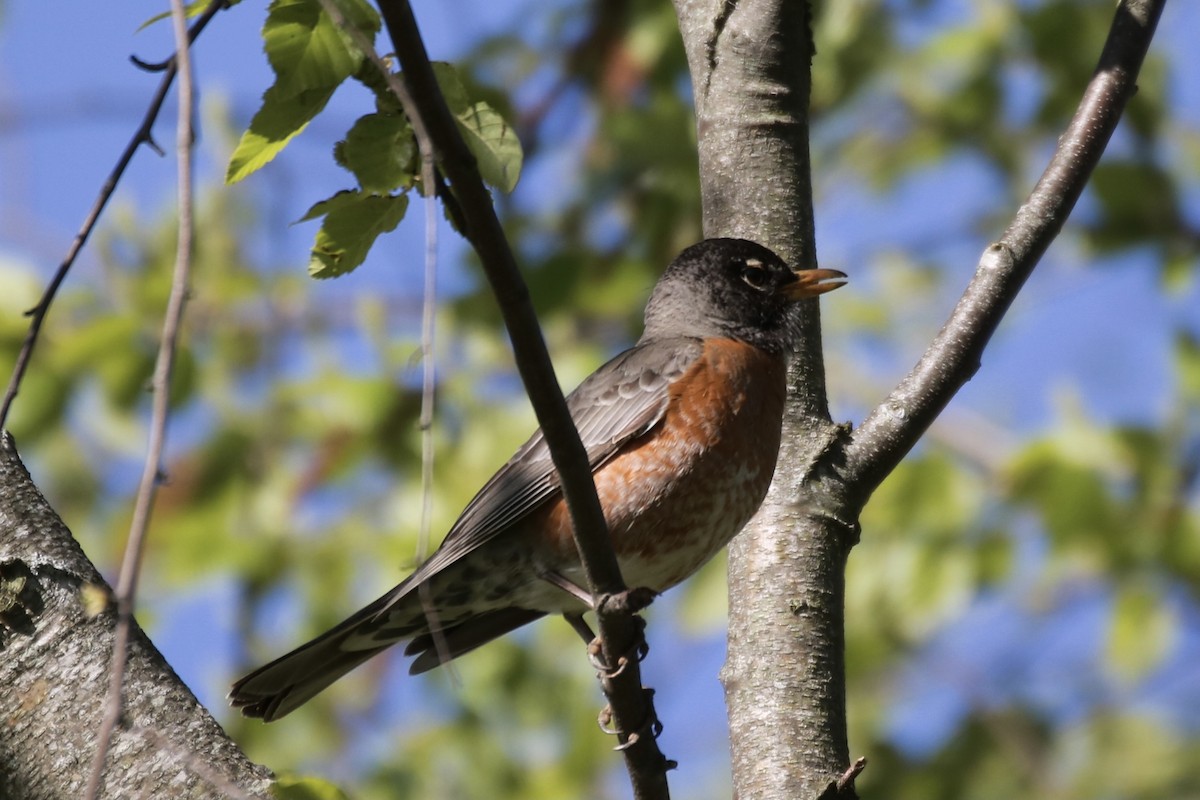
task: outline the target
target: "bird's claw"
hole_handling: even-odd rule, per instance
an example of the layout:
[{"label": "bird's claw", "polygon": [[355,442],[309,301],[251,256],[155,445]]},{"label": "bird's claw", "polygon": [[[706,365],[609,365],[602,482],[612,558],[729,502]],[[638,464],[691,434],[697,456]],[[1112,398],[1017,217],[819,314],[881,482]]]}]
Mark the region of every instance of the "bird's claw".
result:
[{"label": "bird's claw", "polygon": [[608,612],[636,614],[651,605],[660,592],[646,587],[635,587],[615,594],[604,594],[598,599],[597,608],[598,613],[602,614]]},{"label": "bird's claw", "polygon": [[589,661],[598,672],[600,677],[606,679],[612,679],[622,674],[630,661],[635,660],[639,663],[645,660],[649,652],[649,644],[644,634],[646,621],[639,617],[635,617],[638,629],[636,641],[621,655],[617,658],[616,667],[611,666],[604,658],[603,643],[599,637],[594,638],[587,646],[587,650]]},{"label": "bird's claw", "polygon": [[[637,730],[626,733],[612,726],[613,716],[611,705],[607,705],[602,708],[597,718],[597,723],[603,733],[620,737],[624,734],[624,741],[614,747],[614,751],[624,751],[636,744],[640,739],[641,735],[648,733],[656,739],[662,734],[664,728],[654,709],[653,699],[654,689],[643,687],[646,698],[647,715]],[[668,769],[675,767],[675,762],[668,762]]]}]

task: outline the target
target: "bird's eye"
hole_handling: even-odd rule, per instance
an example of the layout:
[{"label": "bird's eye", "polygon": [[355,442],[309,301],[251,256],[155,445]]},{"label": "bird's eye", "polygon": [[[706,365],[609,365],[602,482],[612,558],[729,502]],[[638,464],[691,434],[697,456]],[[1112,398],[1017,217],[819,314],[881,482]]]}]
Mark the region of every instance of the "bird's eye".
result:
[{"label": "bird's eye", "polygon": [[767,272],[763,267],[761,262],[754,259],[750,259],[743,263],[741,271],[741,277],[744,282],[752,288],[759,290],[764,289],[767,285],[769,280]]}]

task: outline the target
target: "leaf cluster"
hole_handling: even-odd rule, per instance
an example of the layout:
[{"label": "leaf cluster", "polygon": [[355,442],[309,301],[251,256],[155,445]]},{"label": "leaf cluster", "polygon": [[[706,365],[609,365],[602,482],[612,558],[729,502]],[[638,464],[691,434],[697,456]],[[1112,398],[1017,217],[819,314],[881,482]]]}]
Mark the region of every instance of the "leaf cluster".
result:
[{"label": "leaf cluster", "polygon": [[[416,188],[426,195],[435,194],[437,187],[421,187],[420,153],[410,123],[382,72],[388,64],[374,59],[360,48],[355,34],[372,43],[382,27],[378,13],[363,0],[337,0],[336,5],[345,27],[338,24],[319,0],[273,0],[263,28],[264,48],[276,80],[264,93],[261,105],[231,156],[225,180],[238,183],[270,162],[323,111],[336,90],[348,80],[355,80],[374,94],[376,110],[357,119],[334,149],[334,160],[353,175],[358,185],[314,204],[299,221],[322,220],[311,254],[309,273],[316,278],[337,277],[360,266],[377,237],[395,229],[407,212],[409,190]],[[501,191],[512,192],[519,178],[522,160],[521,145],[505,120],[488,103],[471,99],[451,64],[437,64],[439,85],[486,182]]]}]

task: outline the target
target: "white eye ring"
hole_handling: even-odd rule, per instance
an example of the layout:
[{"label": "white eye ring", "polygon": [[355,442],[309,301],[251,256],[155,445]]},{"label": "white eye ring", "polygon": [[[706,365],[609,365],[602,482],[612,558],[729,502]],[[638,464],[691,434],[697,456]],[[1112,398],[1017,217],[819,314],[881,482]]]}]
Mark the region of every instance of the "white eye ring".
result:
[{"label": "white eye ring", "polygon": [[762,262],[756,259],[748,259],[742,263],[741,277],[743,281],[753,289],[760,290],[766,287],[768,280],[767,272],[763,267]]}]

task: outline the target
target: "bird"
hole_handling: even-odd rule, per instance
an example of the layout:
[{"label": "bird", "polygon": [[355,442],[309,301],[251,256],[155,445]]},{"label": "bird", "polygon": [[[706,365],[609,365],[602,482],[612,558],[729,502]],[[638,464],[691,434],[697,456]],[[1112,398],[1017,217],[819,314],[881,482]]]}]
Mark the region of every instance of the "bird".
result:
[{"label": "bird", "polygon": [[[714,238],[687,247],[671,262],[651,292],[644,313],[644,332],[633,346],[602,365],[566,397],[568,410],[584,444],[614,550],[627,585],[660,593],[682,582],[722,549],[754,515],[769,488],[778,454],[786,389],[786,364],[799,336],[799,301],[841,287],[847,276],[838,270],[814,268],[794,270],[766,246],[744,239]],[[548,614],[563,614],[582,634],[591,597],[574,542],[570,516],[546,442],[539,428],[471,499],[436,551],[401,583],[327,632],[236,681],[228,698],[244,715],[270,722],[289,714],[352,669],[396,643],[406,641],[411,674],[420,674]]]}]

